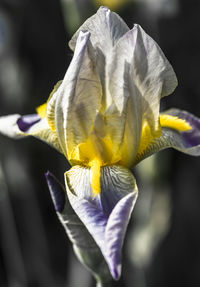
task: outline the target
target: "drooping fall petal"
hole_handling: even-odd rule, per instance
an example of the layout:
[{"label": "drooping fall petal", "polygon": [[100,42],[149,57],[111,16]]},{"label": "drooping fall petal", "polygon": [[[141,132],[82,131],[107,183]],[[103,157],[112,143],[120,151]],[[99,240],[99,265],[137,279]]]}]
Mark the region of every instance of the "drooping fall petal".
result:
[{"label": "drooping fall petal", "polygon": [[[80,167],[76,166],[65,174],[67,194],[72,207],[80,219],[84,224],[100,248],[109,266],[110,271],[114,279],[119,279],[121,272],[121,251],[126,230],[130,217],[132,211],[137,198],[137,188],[134,177],[129,170],[121,166],[109,167],[105,167],[107,174],[101,177],[101,193],[95,197],[92,193],[91,184],[91,172],[89,168]],[[111,197],[109,209],[107,205],[108,200],[105,201],[105,194],[106,192],[106,198]],[[113,173],[111,178],[109,170],[109,169],[115,168],[117,172]],[[113,196],[114,186],[116,189],[116,195],[114,200]]]},{"label": "drooping fall petal", "polygon": [[56,132],[52,131],[48,123],[46,118],[41,119],[37,114],[28,115],[24,116],[19,115],[15,114],[17,115],[11,115],[0,117],[0,132],[5,135],[14,138],[21,138],[29,136],[33,136],[49,144],[60,152],[62,153],[62,150],[60,146]]},{"label": "drooping fall petal", "polygon": [[64,227],[68,236],[71,241],[73,245],[74,250],[78,258],[85,266],[91,270],[93,274],[96,278],[99,283],[98,287],[99,286],[111,286],[112,278],[109,271],[108,266],[99,248],[85,226],[84,225],[71,206],[65,190],[63,186],[59,182],[50,172],[46,172],[46,178],[47,182],[58,217],[61,223]]},{"label": "drooping fall petal", "polygon": [[166,116],[172,116],[172,120],[164,122],[162,129],[162,136],[152,141],[152,142],[143,152],[138,158],[138,162],[158,151],[168,148],[173,148],[178,150],[184,153],[195,156],[200,156],[200,119],[188,112],[176,109],[171,109],[166,111],[161,114],[161,117]]}]

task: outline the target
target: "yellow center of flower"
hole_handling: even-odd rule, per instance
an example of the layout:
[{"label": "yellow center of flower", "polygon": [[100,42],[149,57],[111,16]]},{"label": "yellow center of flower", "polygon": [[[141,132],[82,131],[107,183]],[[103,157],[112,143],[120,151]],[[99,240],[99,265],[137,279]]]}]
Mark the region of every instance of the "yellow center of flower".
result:
[{"label": "yellow center of flower", "polygon": [[[130,153],[131,149],[128,144],[129,140],[126,136],[131,137],[131,134],[125,135],[123,145],[116,144],[113,140],[111,136],[108,131],[104,137],[100,136],[94,130],[87,140],[87,141],[68,148],[68,158],[69,162],[73,165],[83,165],[91,168],[91,185],[95,196],[101,192],[101,183],[100,179],[101,175],[101,168],[102,166],[118,164],[129,167],[130,167],[134,164],[129,160],[131,157]],[[191,127],[187,121],[183,119],[179,118],[175,116],[165,114],[161,114],[159,118],[161,128],[157,131],[152,132],[150,123],[146,121],[143,122],[141,137],[139,148],[137,154],[137,161],[143,153],[154,140],[162,135],[162,127],[172,128],[180,132],[186,131],[191,129]],[[47,114],[47,102],[39,107],[37,109],[38,114],[43,118],[47,117],[50,126],[52,130],[55,130],[55,122],[51,115],[50,119]]]},{"label": "yellow center of flower", "polygon": [[94,195],[100,194],[101,188],[100,178],[101,172],[101,166],[112,165],[119,163],[121,158],[121,154],[119,150],[116,146],[112,141],[110,137],[100,138],[94,134],[92,134],[85,143],[78,144],[75,148],[68,152],[68,159],[72,165],[77,165],[77,164],[86,166],[91,168],[91,175],[92,173],[91,184]]}]

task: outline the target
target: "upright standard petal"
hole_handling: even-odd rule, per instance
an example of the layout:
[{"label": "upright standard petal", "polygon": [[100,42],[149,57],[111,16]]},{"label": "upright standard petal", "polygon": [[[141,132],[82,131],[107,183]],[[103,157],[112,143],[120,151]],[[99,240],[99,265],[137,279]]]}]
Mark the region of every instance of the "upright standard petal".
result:
[{"label": "upright standard petal", "polygon": [[115,44],[129,29],[125,22],[121,18],[117,13],[111,12],[109,8],[103,6],[98,9],[97,13],[92,16],[85,21],[80,27],[69,42],[69,45],[72,50],[74,50],[76,45],[77,39],[80,31],[89,31],[91,34],[91,41],[93,46],[96,50],[100,49],[104,54],[110,53],[112,48]]},{"label": "upright standard petal", "polygon": [[[101,184],[102,190],[100,194],[96,196],[93,195],[91,188],[91,169],[79,166],[75,166],[68,172],[65,175],[67,193],[71,204],[74,210],[86,227],[100,248],[107,262],[113,278],[117,280],[120,276],[121,270],[121,250],[126,230],[134,204],[137,198],[137,187],[132,173],[126,168],[120,166],[110,167],[102,167],[101,170],[103,170],[101,178]],[[115,187],[116,193],[115,199],[112,198]],[[107,202],[110,202],[109,207],[107,206]],[[112,172],[114,168],[116,173]],[[105,200],[106,197],[109,200]]]},{"label": "upright standard petal", "polygon": [[104,97],[106,90],[106,65],[107,59],[111,56],[113,47],[117,42],[129,29],[125,22],[115,13],[110,11],[110,9],[102,6],[99,9],[96,14],[91,17],[85,21],[74,35],[69,43],[70,49],[74,50],[76,45],[78,36],[80,31],[88,31],[92,34],[90,39],[95,52],[94,56],[96,56],[94,60],[99,73],[103,91]]},{"label": "upright standard petal", "polygon": [[127,150],[127,146],[131,147],[132,164],[137,152],[140,147],[149,144],[149,141],[161,134],[159,122],[159,115],[160,101],[161,97],[165,96],[173,92],[177,84],[177,80],[174,72],[170,64],[159,47],[151,37],[147,35],[139,25],[135,25],[133,29],[127,32],[118,42],[114,47],[112,56],[108,64],[109,68],[108,75],[109,79],[108,86],[112,101],[120,112],[127,114],[123,121],[126,121],[125,126],[124,139],[123,143],[125,152]]},{"label": "upright standard petal", "polygon": [[184,153],[195,156],[200,156],[200,119],[188,112],[176,109],[171,109],[166,111],[160,115],[160,120],[162,128],[162,136],[158,138],[153,140],[151,144],[140,154],[138,154],[136,162],[139,162],[145,158],[153,154],[154,153],[167,148],[174,148]]},{"label": "upright standard petal", "polygon": [[101,103],[101,87],[96,69],[92,59],[92,47],[89,42],[90,32],[80,32],[77,42],[76,47],[72,61],[62,83],[54,95],[56,98],[55,115],[56,129],[60,143],[67,158],[73,164],[87,159],[82,159],[79,149],[79,144],[86,142],[91,133],[95,119],[100,109]]}]

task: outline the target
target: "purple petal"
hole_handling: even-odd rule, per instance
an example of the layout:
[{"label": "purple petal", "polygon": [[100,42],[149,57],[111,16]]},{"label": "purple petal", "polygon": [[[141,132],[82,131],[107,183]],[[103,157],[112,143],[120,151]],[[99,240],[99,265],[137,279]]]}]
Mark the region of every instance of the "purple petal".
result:
[{"label": "purple petal", "polygon": [[61,213],[63,211],[65,204],[66,200],[65,199],[65,190],[63,186],[59,183],[53,174],[52,175],[49,171],[45,174],[47,182],[55,207],[56,211]]},{"label": "purple petal", "polygon": [[40,116],[37,114],[30,114],[32,115],[28,115],[20,117],[17,121],[17,124],[19,128],[22,132],[27,132],[31,126],[32,126],[37,123],[41,120]]},{"label": "purple petal", "polygon": [[83,223],[74,211],[71,206],[67,197],[64,187],[59,182],[54,175],[47,171],[46,176],[47,181],[52,197],[56,210],[58,213],[58,217],[61,223],[64,227],[67,234],[73,245],[74,251],[81,263],[86,266],[90,269],[94,276],[99,278],[101,282],[107,282],[104,284],[109,284],[109,287],[112,279],[108,266],[104,258],[100,249]]},{"label": "purple petal", "polygon": [[110,216],[106,227],[105,236],[105,255],[112,275],[115,280],[119,279],[121,272],[121,251],[128,223],[137,198],[137,193],[130,193],[120,200],[115,207],[112,212]]},{"label": "purple petal", "polygon": [[103,254],[104,246],[104,238],[105,230],[108,219],[108,218],[104,213],[95,203],[85,199],[81,198],[78,197],[74,195],[68,190],[68,197],[71,204],[74,210],[86,227],[91,234],[102,251]]},{"label": "purple petal", "polygon": [[[118,166],[103,167],[101,173],[101,191],[100,195],[96,196],[87,191],[91,188],[91,182],[90,169],[76,166],[66,173],[66,187],[69,200],[72,207],[92,236],[101,250],[108,265],[111,273],[115,280],[119,279],[121,272],[121,251],[126,230],[134,204],[137,198],[137,187],[132,173],[126,168]],[[116,195],[114,192],[115,189]]]},{"label": "purple petal", "polygon": [[114,279],[118,280],[121,274],[121,251],[125,234],[130,217],[132,211],[137,198],[137,193],[131,193],[127,195],[118,202],[108,218],[103,211],[90,201],[76,197],[69,190],[68,195],[71,204],[75,211],[90,233],[93,237],[97,244],[100,248],[109,266],[110,271]]}]

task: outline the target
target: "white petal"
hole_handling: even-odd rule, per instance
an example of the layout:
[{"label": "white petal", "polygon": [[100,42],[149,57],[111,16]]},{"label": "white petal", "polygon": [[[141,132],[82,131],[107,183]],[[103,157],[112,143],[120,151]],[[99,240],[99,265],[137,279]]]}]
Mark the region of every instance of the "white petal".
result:
[{"label": "white petal", "polygon": [[27,130],[23,132],[19,127],[18,122],[18,120],[25,118],[25,119],[33,117],[33,119],[35,115],[21,116],[17,114],[13,114],[15,115],[11,115],[0,117],[0,133],[13,138],[18,139],[29,136],[33,136],[49,144],[62,153],[62,150],[59,144],[58,138],[56,133],[52,131],[48,124],[47,119],[45,118],[40,120],[39,116],[36,117],[38,117],[36,121],[31,123],[31,119],[29,124],[28,120],[25,124],[26,126],[27,124]]},{"label": "white petal", "polygon": [[63,153],[63,151],[59,143],[57,135],[55,131],[52,131],[50,127],[46,118],[43,118],[43,119],[31,127],[27,132],[28,133],[24,133],[24,135],[30,135],[35,137],[45,142],[50,145],[56,149],[60,152]]},{"label": "white petal", "polygon": [[[145,33],[143,29],[139,25],[135,25],[133,29],[126,33],[120,40],[113,50],[113,56],[110,62],[110,67],[109,72],[110,80],[109,89],[119,110],[123,111],[126,106],[126,102],[131,95],[135,102],[139,96],[141,99],[141,108],[146,117],[149,111],[154,114],[155,118],[158,117],[159,106],[160,98],[173,92],[177,84],[177,80],[174,72],[170,64],[159,47],[153,39]],[[130,76],[132,77],[133,85],[133,93],[130,93],[129,87]]]},{"label": "white petal", "polygon": [[162,128],[162,136],[156,139],[144,150],[142,154],[137,156],[136,163],[137,163],[155,153],[167,148],[173,148],[181,152],[194,156],[200,156],[200,119],[188,112],[177,109],[171,109],[162,113],[164,115],[171,115],[179,118],[184,120],[191,126],[191,130],[185,131],[180,131],[175,128],[166,126]]},{"label": "white petal", "polygon": [[159,115],[160,101],[161,97],[165,96],[173,92],[177,84],[177,80],[174,72],[170,64],[159,47],[151,37],[147,35],[139,25],[135,25],[133,29],[127,32],[118,42],[113,49],[113,54],[108,65],[108,89],[111,97],[110,102],[114,103],[118,111],[123,114],[126,114],[126,125],[124,134],[127,138],[129,142],[127,146],[132,147],[132,151],[129,151],[133,158],[136,155],[140,140],[142,125],[146,120],[150,126],[152,133],[159,129]]},{"label": "white petal", "polygon": [[88,32],[84,33],[80,32],[77,43],[73,59],[61,85],[56,93],[56,106],[55,110],[56,128],[61,145],[65,153],[66,157],[70,160],[71,153],[78,144],[86,141],[92,130],[93,124],[101,106],[101,88],[97,71],[92,60],[92,48],[89,42],[90,35]]},{"label": "white petal", "polygon": [[18,114],[14,114],[12,115],[4,116],[0,117],[0,133],[2,133],[2,134],[15,139],[23,137],[23,133],[19,130],[17,123],[17,121],[21,116]]},{"label": "white petal", "polygon": [[89,31],[91,34],[90,40],[95,51],[95,61],[98,72],[100,76],[101,83],[102,85],[104,95],[106,91],[105,86],[107,85],[105,84],[106,78],[106,65],[107,59],[111,56],[113,47],[118,41],[129,29],[125,22],[115,13],[110,11],[110,9],[106,7],[100,7],[96,14],[86,20],[83,24],[74,35],[69,43],[70,48],[74,51],[77,40],[80,31]]},{"label": "white petal", "polygon": [[73,50],[75,49],[76,42],[80,31],[89,31],[91,34],[91,43],[95,49],[100,49],[104,55],[111,52],[110,51],[115,44],[129,29],[125,22],[115,13],[110,11],[110,9],[106,7],[100,7],[96,14],[86,20],[83,24],[74,35],[69,43],[70,48]]},{"label": "white petal", "polygon": [[66,192],[64,188],[52,174],[48,172],[46,175],[47,183],[59,218],[61,223],[64,227],[69,238],[73,244],[74,250],[78,258],[81,262],[83,264],[93,272],[93,275],[106,284],[112,280],[109,270],[102,253],[92,237],[80,219],[76,214],[72,208],[69,202]]}]

